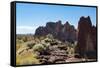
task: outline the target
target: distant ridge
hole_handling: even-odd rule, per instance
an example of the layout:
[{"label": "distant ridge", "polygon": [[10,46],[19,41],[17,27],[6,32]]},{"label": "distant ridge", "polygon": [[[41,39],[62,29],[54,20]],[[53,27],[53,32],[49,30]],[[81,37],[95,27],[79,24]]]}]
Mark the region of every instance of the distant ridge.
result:
[{"label": "distant ridge", "polygon": [[46,26],[43,27],[43,26],[38,27],[35,32],[35,36],[44,36],[48,34],[52,34],[54,37],[55,38],[56,38],[62,41],[66,41],[73,42],[77,40],[77,32],[73,25],[70,25],[69,22],[67,22],[64,24],[63,25],[60,19],[59,21],[55,22],[48,22],[47,21]]}]

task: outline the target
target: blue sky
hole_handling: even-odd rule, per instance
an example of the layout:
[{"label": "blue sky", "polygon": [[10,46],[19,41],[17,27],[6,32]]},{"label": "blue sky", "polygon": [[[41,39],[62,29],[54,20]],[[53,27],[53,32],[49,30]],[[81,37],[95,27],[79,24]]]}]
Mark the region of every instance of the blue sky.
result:
[{"label": "blue sky", "polygon": [[50,22],[51,21],[55,22],[59,20],[63,21],[62,22],[62,24],[66,23],[67,20],[70,24],[75,26],[76,29],[77,27],[77,25],[79,20],[81,16],[86,16],[84,17],[90,16],[91,20],[93,25],[96,25],[96,8],[94,7],[85,7],[67,6],[51,5],[36,4],[22,3],[17,3],[16,10],[16,20],[17,30],[17,34],[26,34],[30,33],[34,34],[36,28],[40,26],[45,26],[46,24],[46,22]]}]

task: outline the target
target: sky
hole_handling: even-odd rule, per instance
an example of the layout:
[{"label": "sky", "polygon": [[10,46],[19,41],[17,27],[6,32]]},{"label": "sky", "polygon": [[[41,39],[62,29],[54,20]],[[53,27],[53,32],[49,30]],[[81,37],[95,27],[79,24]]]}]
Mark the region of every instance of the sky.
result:
[{"label": "sky", "polygon": [[58,22],[56,21],[61,20],[63,25],[65,23],[68,21],[70,24],[75,26],[75,28],[77,28],[78,22],[80,18],[80,17],[84,16],[85,17],[90,16],[91,20],[93,25],[96,25],[96,8],[94,7],[87,7],[73,6],[69,6],[53,5],[38,4],[24,3],[17,3],[16,6],[16,33],[19,34],[34,34],[37,27],[38,28],[40,26],[45,26],[47,22]]}]

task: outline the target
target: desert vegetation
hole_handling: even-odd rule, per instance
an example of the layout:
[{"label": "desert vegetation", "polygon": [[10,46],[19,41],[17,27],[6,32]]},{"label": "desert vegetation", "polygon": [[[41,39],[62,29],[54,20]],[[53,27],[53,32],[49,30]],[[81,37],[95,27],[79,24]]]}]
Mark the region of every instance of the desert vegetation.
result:
[{"label": "desert vegetation", "polygon": [[49,34],[43,37],[37,37],[33,35],[33,37],[32,35],[28,41],[28,37],[29,39],[28,35],[19,35],[15,36],[17,37],[16,44],[17,42],[16,49],[16,64],[19,65],[34,64],[42,64],[57,63],[65,63],[68,57],[74,57],[75,53],[75,48],[77,44],[72,44],[66,41],[67,42],[62,42],[56,39],[55,40],[51,34]]}]

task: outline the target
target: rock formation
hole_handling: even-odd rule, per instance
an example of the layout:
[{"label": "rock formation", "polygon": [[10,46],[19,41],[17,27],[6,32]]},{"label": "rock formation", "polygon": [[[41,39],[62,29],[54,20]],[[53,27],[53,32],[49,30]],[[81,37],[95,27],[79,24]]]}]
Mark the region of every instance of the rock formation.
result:
[{"label": "rock formation", "polygon": [[35,34],[35,36],[46,36],[47,34],[51,34],[55,37],[54,38],[58,39],[62,41],[66,41],[73,42],[77,40],[77,36],[76,32],[77,34],[76,30],[73,25],[71,25],[67,22],[64,24],[62,24],[60,20],[56,22],[47,22],[46,26],[43,27],[43,26],[37,28]]},{"label": "rock formation", "polygon": [[93,58],[91,59],[96,58],[96,49],[97,51],[96,42],[96,27],[92,25],[92,23],[89,16],[88,17],[84,18],[86,17],[81,17],[78,24],[78,44],[76,49],[77,53],[79,53],[80,56],[86,58]]}]

